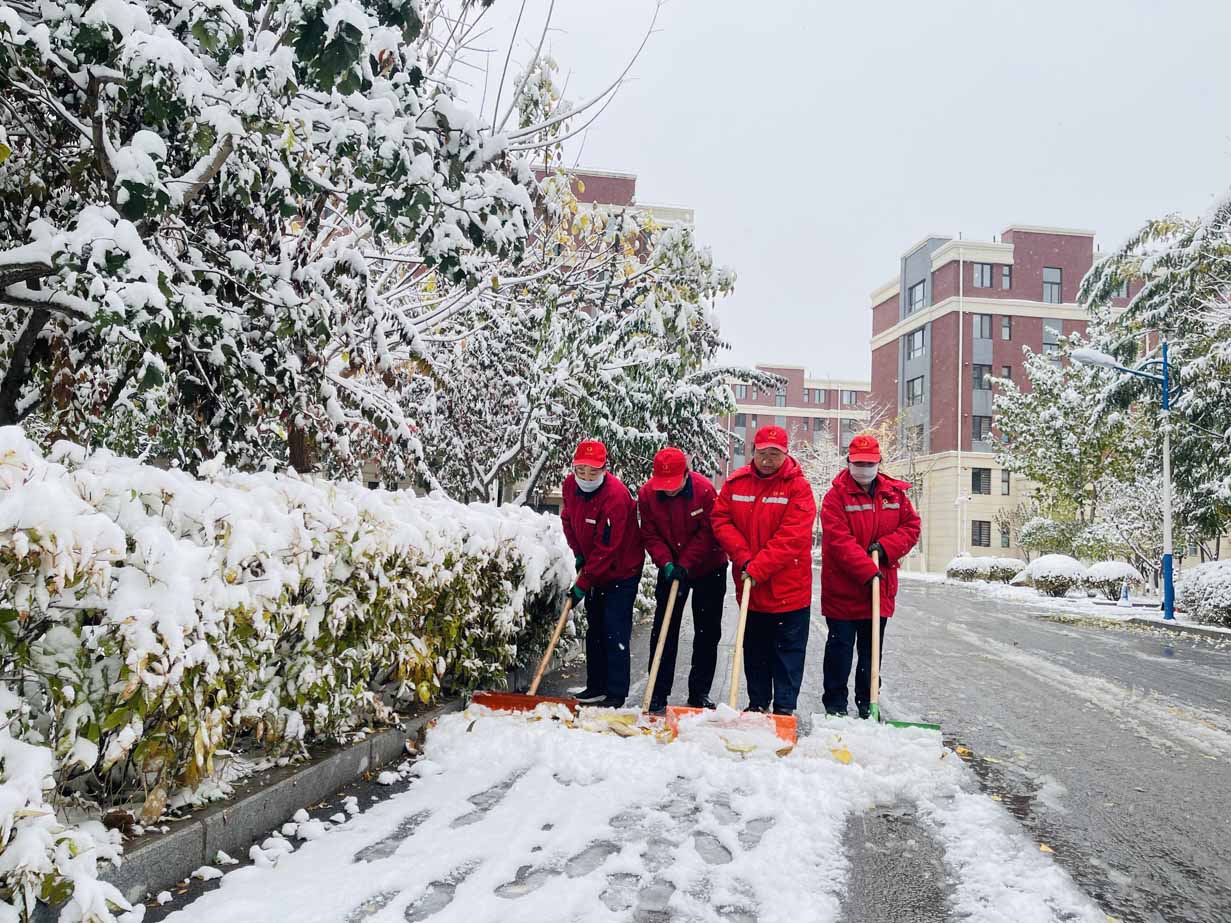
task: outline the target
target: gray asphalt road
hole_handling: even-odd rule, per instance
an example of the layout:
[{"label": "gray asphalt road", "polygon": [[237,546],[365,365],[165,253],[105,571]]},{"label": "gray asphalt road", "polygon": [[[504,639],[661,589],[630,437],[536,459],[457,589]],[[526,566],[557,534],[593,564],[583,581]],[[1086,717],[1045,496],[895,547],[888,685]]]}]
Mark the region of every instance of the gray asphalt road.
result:
[{"label": "gray asphalt road", "polygon": [[[1037,605],[994,600],[975,588],[904,580],[886,640],[883,701],[890,716],[941,722],[946,738],[972,766],[987,791],[999,798],[1037,840],[1055,850],[1056,859],[1111,916],[1130,923],[1228,923],[1231,911],[1231,645],[1156,630],[1118,627]],[[909,908],[873,904],[893,899],[884,889],[861,890],[852,882],[850,919],[943,920],[944,892],[930,885],[929,899]],[[826,628],[815,604],[800,714],[821,710],[821,664]],[[871,852],[877,854],[900,820],[856,819],[847,839],[858,850],[871,838]],[[734,597],[729,594],[714,699],[726,698],[735,618]],[[634,698],[640,702],[648,656],[648,631],[644,626],[633,634]],[[923,850],[915,867],[895,867],[896,880],[935,882],[935,857]],[[577,665],[550,678],[553,691],[581,684],[585,672]],[[684,701],[688,648],[683,642],[672,702]],[[909,825],[905,838],[927,837],[921,827]]]},{"label": "gray asphalt road", "polygon": [[1231,646],[1149,629],[1115,628],[1031,605],[998,603],[973,588],[904,581],[885,657],[885,701],[895,712],[926,715],[942,724],[948,737],[970,749],[969,759],[987,789],[999,795],[1038,841],[1051,845],[1062,865],[1108,913],[1125,921],[1219,923],[1231,920],[1231,656]]}]

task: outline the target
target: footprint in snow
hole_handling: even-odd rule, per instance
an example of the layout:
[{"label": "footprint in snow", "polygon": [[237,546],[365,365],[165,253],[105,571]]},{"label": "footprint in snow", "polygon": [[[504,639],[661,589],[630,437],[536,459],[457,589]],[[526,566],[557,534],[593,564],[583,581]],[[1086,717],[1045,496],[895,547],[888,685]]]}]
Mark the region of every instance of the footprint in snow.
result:
[{"label": "footprint in snow", "polygon": [[745,828],[738,834],[741,847],[748,851],[755,849],[759,844],[765,833],[774,825],[775,821],[774,817],[758,817],[750,820],[745,824]]},{"label": "footprint in snow", "polygon": [[398,891],[386,891],[372,895],[352,910],[345,919],[345,923],[361,923],[380,911],[392,901],[397,895]]},{"label": "footprint in snow", "polygon": [[417,828],[431,816],[431,812],[425,810],[409,816],[402,820],[396,828],[388,835],[368,845],[355,854],[353,861],[358,862],[368,862],[377,861],[391,856],[404,841],[414,834]]},{"label": "footprint in snow", "polygon": [[457,887],[465,880],[476,867],[478,863],[470,863],[455,870],[445,879],[431,881],[422,896],[406,908],[403,918],[409,923],[417,923],[427,919],[445,908],[453,901]]},{"label": "footprint in snow", "polygon": [[694,843],[697,853],[709,864],[714,865],[730,863],[733,857],[731,852],[717,837],[710,833],[698,830],[694,835]]},{"label": "footprint in snow", "polygon": [[524,769],[511,775],[499,783],[477,794],[471,796],[467,799],[476,809],[457,818],[452,822],[451,827],[458,828],[476,823],[484,818],[504,797],[508,792],[525,773]]}]

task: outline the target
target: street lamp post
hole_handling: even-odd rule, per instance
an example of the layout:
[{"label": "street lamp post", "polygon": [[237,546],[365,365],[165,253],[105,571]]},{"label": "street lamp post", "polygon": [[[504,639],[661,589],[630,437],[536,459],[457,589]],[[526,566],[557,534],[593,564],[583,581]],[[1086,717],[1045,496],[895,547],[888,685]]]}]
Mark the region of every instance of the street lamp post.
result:
[{"label": "street lamp post", "polygon": [[[1165,338],[1161,343],[1161,360],[1150,360],[1135,368],[1127,368],[1116,363],[1113,357],[1092,349],[1077,349],[1072,354],[1073,359],[1084,364],[1108,368],[1148,380],[1160,385],[1163,438],[1162,455],[1163,482],[1162,486],[1163,544],[1162,567],[1163,577],[1163,608],[1165,620],[1174,620],[1173,538],[1172,531],[1172,496],[1170,430],[1171,388],[1168,344]],[[1158,375],[1145,369],[1152,367],[1159,367]]]}]

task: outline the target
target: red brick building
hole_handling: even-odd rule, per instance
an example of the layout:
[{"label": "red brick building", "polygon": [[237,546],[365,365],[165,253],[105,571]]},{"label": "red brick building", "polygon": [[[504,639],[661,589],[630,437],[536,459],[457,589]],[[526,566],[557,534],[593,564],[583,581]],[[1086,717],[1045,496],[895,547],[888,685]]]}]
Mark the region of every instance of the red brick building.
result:
[{"label": "red brick building", "polygon": [[[919,503],[925,531],[920,544],[921,567],[940,571],[954,554],[964,550],[977,554],[1016,555],[1010,536],[995,524],[996,513],[1023,500],[1022,486],[995,463],[994,378],[1022,379],[1023,348],[1044,353],[1056,350],[1060,337],[1086,329],[1086,313],[1077,303],[1077,290],[1096,257],[1093,231],[1015,225],[988,243],[929,235],[901,256],[897,276],[872,293],[872,400],[892,415],[901,414],[912,441],[922,454],[917,470],[927,471]],[[1127,291],[1113,304],[1127,305]]]},{"label": "red brick building", "polygon": [[758,370],[785,378],[785,385],[769,390],[747,383],[731,382],[737,405],[737,414],[722,418],[722,424],[730,436],[727,462],[715,481],[720,485],[728,473],[750,461],[756,429],[769,425],[779,425],[787,430],[793,442],[815,442],[824,438],[844,450],[852,437],[867,425],[869,418],[869,382],[808,378],[803,366],[757,365]]}]

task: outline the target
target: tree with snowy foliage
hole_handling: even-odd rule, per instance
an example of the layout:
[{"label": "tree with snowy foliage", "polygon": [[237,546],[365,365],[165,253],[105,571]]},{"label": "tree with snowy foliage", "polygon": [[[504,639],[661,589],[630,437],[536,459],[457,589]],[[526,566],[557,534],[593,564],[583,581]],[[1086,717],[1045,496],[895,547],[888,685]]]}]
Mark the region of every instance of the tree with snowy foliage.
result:
[{"label": "tree with snowy foliage", "polygon": [[514,146],[538,152],[536,205],[523,257],[517,265],[498,263],[479,287],[469,287],[393,254],[381,291],[422,333],[403,345],[403,363],[374,386],[393,386],[417,403],[415,443],[407,446],[366,428],[360,436],[388,476],[403,476],[412,467],[423,482],[461,499],[529,501],[542,486],[554,484],[576,442],[585,437],[603,439],[621,476],[633,483],[649,473],[654,453],[668,443],[684,448],[700,470],[712,469],[728,448],[718,417],[734,410],[728,377],[770,382],[772,376],[714,364],[721,342],[713,302],[731,290],[735,277],[698,244],[689,226],[657,224],[652,214],[635,206],[605,206],[579,201],[583,182],[563,164],[562,139],[573,132],[571,117],[583,107],[571,106],[556,86],[556,63],[544,55],[530,64],[518,81],[524,95],[513,104],[519,120],[510,133]]},{"label": "tree with snowy foliage", "polygon": [[[1160,339],[1167,338],[1174,385],[1180,386],[1171,414],[1172,475],[1188,521],[1205,537],[1224,533],[1231,518],[1231,344],[1231,195],[1230,191],[1199,219],[1171,215],[1150,221],[1117,250],[1095,265],[1084,281],[1079,296],[1094,318],[1101,348],[1127,366],[1160,357]],[[1159,429],[1161,425],[1157,385],[1127,376],[1117,376],[1115,399],[1122,403],[1134,401]],[[1129,280],[1142,280],[1142,286],[1122,313],[1111,309],[1111,296]]]},{"label": "tree with snowy foliage", "polygon": [[1035,482],[1035,497],[1046,515],[1070,516],[1079,523],[1094,522],[1099,506],[1098,486],[1105,476],[1126,475],[1147,446],[1146,423],[1135,413],[1107,406],[1108,377],[1098,368],[1068,361],[1073,350],[1086,344],[1079,334],[1065,340],[1058,355],[1051,356],[1024,349],[1023,373],[1030,386],[1028,391],[1009,379],[997,379],[998,392],[994,399],[996,426],[1002,437],[996,460],[1007,469]]},{"label": "tree with snowy foliage", "polygon": [[356,385],[361,374],[382,375],[394,366],[391,337],[414,338],[414,323],[373,284],[374,254],[401,248],[449,284],[474,285],[492,260],[517,258],[532,214],[530,169],[521,153],[457,102],[449,73],[480,4],[325,0],[286,4],[221,0],[187,6],[155,0],[98,0],[77,5],[0,0],[0,357],[0,420],[92,442],[99,424],[142,436],[187,465],[220,452],[237,464],[307,464],[313,443],[350,459],[349,434],[356,420],[406,439],[413,435],[401,408]]}]

